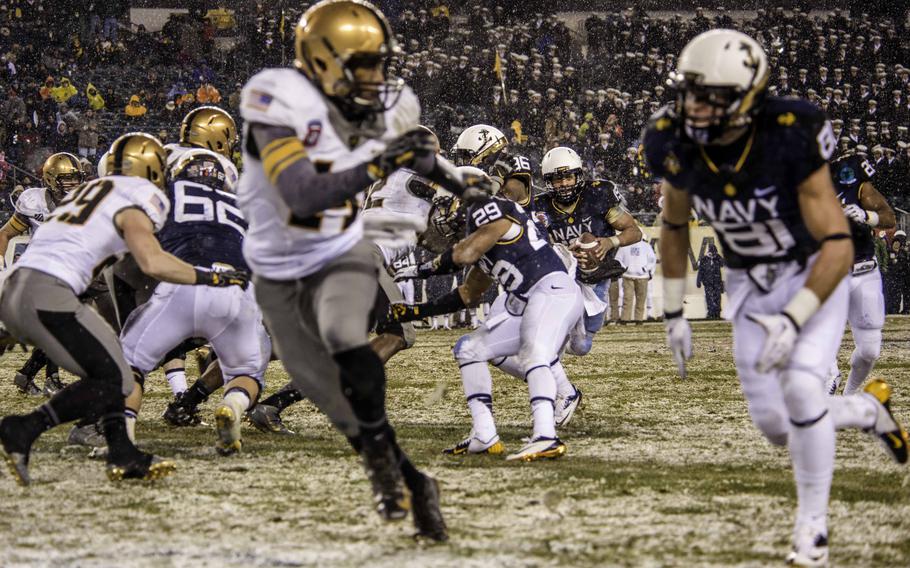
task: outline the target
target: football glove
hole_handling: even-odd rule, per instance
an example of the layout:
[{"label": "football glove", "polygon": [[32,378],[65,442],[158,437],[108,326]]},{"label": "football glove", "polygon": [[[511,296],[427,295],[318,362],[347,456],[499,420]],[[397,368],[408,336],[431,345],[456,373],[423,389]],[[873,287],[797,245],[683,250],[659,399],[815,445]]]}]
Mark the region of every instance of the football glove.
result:
[{"label": "football glove", "polygon": [[856,204],[851,204],[844,207],[844,212],[847,218],[855,222],[863,224],[867,222],[868,216],[866,212],[863,208]]},{"label": "football glove", "polygon": [[401,268],[394,274],[394,279],[395,283],[403,281],[417,279],[419,278],[418,273],[419,267],[415,265]]},{"label": "football glove", "polygon": [[418,175],[427,176],[432,172],[436,164],[435,145],[432,134],[423,129],[415,129],[404,134],[389,143],[383,152],[381,153],[368,164],[368,173],[375,179],[384,179],[399,168],[407,168],[415,171]]},{"label": "football glove", "polygon": [[788,362],[790,358],[798,337],[799,329],[792,319],[784,313],[771,315],[763,314],[748,314],[747,318],[761,326],[767,334],[762,350],[756,363],[756,370],[761,373],[767,373],[776,369],[782,369]]},{"label": "football glove", "polygon": [[684,380],[687,376],[686,361],[692,357],[693,352],[691,334],[691,327],[687,319],[680,315],[665,321],[665,327],[667,335],[667,344],[670,350],[674,360],[677,364],[680,378]]},{"label": "football glove", "polygon": [[217,271],[205,271],[196,269],[196,284],[214,287],[226,287],[235,285],[240,287],[245,290],[248,286],[250,277],[247,272],[235,270]]}]

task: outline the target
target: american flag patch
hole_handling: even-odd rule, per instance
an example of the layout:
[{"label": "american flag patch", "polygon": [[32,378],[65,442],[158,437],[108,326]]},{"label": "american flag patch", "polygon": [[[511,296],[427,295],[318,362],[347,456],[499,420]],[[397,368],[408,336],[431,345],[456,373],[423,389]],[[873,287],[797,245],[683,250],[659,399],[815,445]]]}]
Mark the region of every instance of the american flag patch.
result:
[{"label": "american flag patch", "polygon": [[253,89],[250,92],[249,98],[247,102],[247,106],[260,111],[266,111],[273,100],[273,96],[267,93]]},{"label": "american flag patch", "polygon": [[166,208],[164,203],[158,195],[154,194],[153,193],[151,201],[154,208],[163,213]]}]

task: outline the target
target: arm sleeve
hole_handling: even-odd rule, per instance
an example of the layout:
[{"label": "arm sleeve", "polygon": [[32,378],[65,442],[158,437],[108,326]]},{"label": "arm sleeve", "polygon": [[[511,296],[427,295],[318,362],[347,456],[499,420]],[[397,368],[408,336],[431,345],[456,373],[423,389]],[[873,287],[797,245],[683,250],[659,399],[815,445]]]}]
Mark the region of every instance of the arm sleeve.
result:
[{"label": "arm sleeve", "polygon": [[311,217],[327,209],[339,206],[362,191],[366,190],[374,181],[368,173],[366,162],[344,171],[319,173],[312,162],[307,158],[303,145],[292,128],[259,124],[252,124],[249,131],[269,179],[277,188],[284,201],[295,215],[301,217]]}]

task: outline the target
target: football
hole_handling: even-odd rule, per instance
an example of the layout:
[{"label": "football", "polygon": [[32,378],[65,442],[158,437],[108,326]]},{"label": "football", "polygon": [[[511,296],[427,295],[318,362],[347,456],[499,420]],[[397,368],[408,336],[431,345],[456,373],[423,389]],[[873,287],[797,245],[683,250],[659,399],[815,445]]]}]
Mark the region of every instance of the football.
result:
[{"label": "football", "polygon": [[589,232],[584,232],[575,241],[575,255],[578,260],[580,270],[584,272],[591,272],[597,269],[602,259],[598,258],[595,253],[598,243],[597,238]]}]

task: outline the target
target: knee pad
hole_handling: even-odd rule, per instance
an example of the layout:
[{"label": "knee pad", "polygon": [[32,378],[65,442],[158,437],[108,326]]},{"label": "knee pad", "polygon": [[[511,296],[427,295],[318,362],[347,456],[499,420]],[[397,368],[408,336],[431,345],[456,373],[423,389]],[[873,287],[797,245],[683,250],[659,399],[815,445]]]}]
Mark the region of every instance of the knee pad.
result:
[{"label": "knee pad", "polygon": [[458,340],[453,348],[453,354],[459,365],[477,362],[485,362],[491,358],[486,355],[487,351],[479,340],[472,334],[468,334],[463,336]]},{"label": "knee pad", "polygon": [[855,348],[853,353],[853,357],[861,359],[869,363],[873,363],[879,358],[881,349],[882,333],[880,329],[854,329],[853,333]]},{"label": "knee pad", "polygon": [[785,370],[781,376],[784,403],[791,423],[798,427],[805,427],[810,426],[822,418],[828,411],[828,402],[824,387],[824,379],[805,371],[795,370]]},{"label": "knee pad", "polygon": [[776,409],[766,404],[750,404],[749,409],[750,415],[753,423],[762,433],[771,444],[778,446],[785,446],[787,442],[789,426],[785,409],[781,408]]}]

